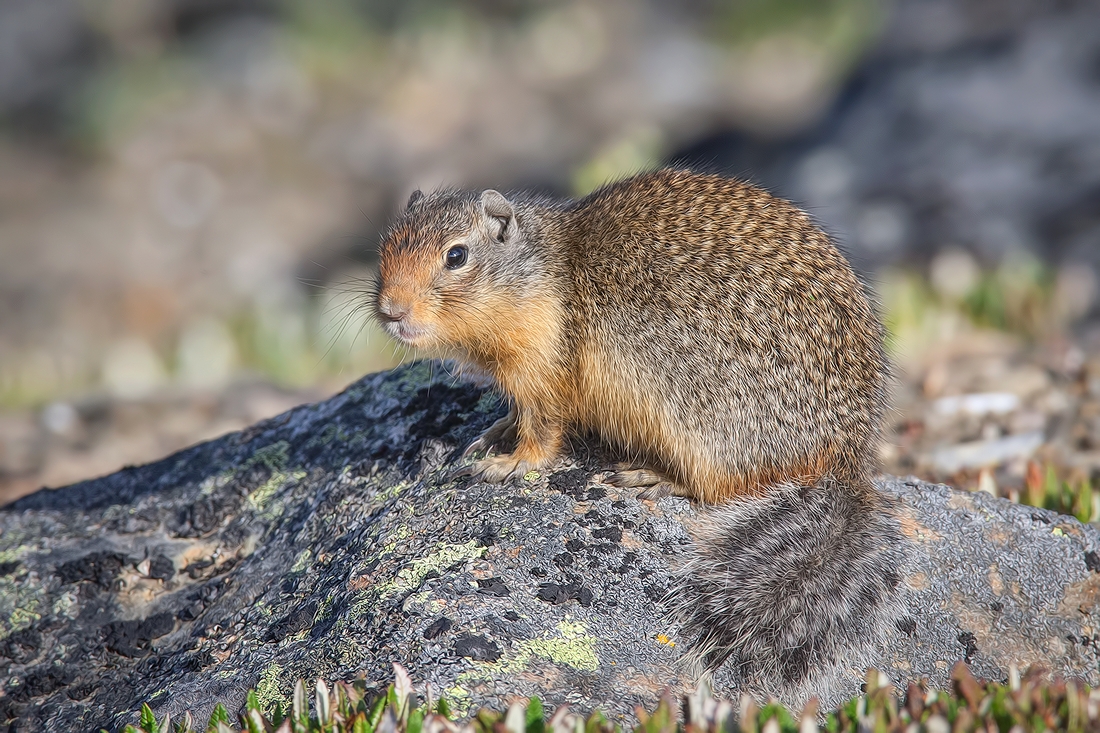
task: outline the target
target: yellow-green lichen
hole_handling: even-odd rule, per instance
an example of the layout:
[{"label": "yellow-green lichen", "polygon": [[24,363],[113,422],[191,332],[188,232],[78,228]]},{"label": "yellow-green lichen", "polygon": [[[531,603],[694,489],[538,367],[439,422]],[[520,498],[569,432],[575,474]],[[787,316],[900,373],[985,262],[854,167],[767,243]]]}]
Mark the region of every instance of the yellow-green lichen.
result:
[{"label": "yellow-green lichen", "polygon": [[380,501],[387,501],[398,496],[407,488],[412,485],[409,481],[403,480],[379,491],[375,498]]},{"label": "yellow-green lichen", "polygon": [[297,557],[294,564],[291,569],[292,574],[293,573],[303,572],[309,568],[312,560],[312,552],[310,548],[306,548]]},{"label": "yellow-green lichen", "polygon": [[6,638],[10,634],[28,627],[41,619],[42,601],[42,591],[25,581],[16,582],[9,576],[0,578],[0,639]]},{"label": "yellow-green lichen", "polygon": [[224,486],[228,483],[235,477],[236,472],[233,468],[207,477],[199,485],[200,493],[204,496],[208,496],[214,493],[218,489]]},{"label": "yellow-green lichen", "polygon": [[355,620],[360,618],[375,608],[375,600],[368,594],[362,594],[354,601],[350,605],[345,616],[338,620],[338,625],[342,627],[350,620]]},{"label": "yellow-green lichen", "polygon": [[273,662],[262,671],[255,689],[261,710],[266,715],[270,715],[277,705],[281,706],[284,711],[289,709],[288,699],[280,689],[280,681],[284,675],[282,666]]},{"label": "yellow-green lichen", "polygon": [[18,561],[26,552],[28,548],[25,546],[20,546],[0,551],[0,564],[12,563]]},{"label": "yellow-green lichen", "polygon": [[484,555],[486,548],[478,544],[475,539],[463,544],[440,543],[431,554],[413,561],[399,571],[394,579],[377,587],[376,591],[378,599],[383,601],[404,592],[418,587],[429,573],[442,571],[457,564],[480,558]]},{"label": "yellow-green lichen", "polygon": [[599,667],[599,661],[595,651],[596,638],[588,633],[587,625],[582,622],[572,622],[565,620],[557,624],[561,637],[546,637],[527,641],[520,644],[520,651],[550,660],[556,664],[567,666],[580,671],[596,671]]},{"label": "yellow-green lichen", "polygon": [[463,717],[468,716],[471,706],[471,696],[468,690],[457,685],[445,691],[444,696],[451,710],[456,716]]},{"label": "yellow-green lichen", "polygon": [[529,670],[534,660],[541,659],[579,671],[594,672],[599,669],[599,660],[595,652],[596,638],[589,634],[586,624],[565,619],[557,625],[557,634],[545,635],[541,638],[524,641],[517,645],[515,652],[505,652],[497,662],[474,662],[474,668],[460,674],[457,682],[476,682],[491,678],[496,675],[515,675]]},{"label": "yellow-green lichen", "polygon": [[318,623],[330,614],[331,609],[334,603],[334,597],[331,595],[322,600],[319,604],[314,616],[314,623]]},{"label": "yellow-green lichen", "polygon": [[385,555],[394,553],[399,545],[405,542],[411,535],[411,531],[407,525],[399,525],[394,531],[393,535],[382,545],[380,555]]},{"label": "yellow-green lichen", "polygon": [[308,474],[302,470],[297,470],[290,473],[277,471],[263,484],[248,495],[247,500],[254,509],[269,519],[274,519],[281,515],[285,508],[281,501],[271,502],[272,498],[286,485],[291,482],[299,482]]},{"label": "yellow-green lichen", "polygon": [[283,471],[288,460],[289,446],[288,441],[278,441],[259,449],[248,458],[240,468],[242,473],[258,465],[263,465],[273,472]]},{"label": "yellow-green lichen", "polygon": [[5,563],[16,561],[29,552],[34,550],[44,534],[43,528],[34,522],[28,522],[29,526],[19,527],[9,527],[0,533],[0,561]]},{"label": "yellow-green lichen", "polygon": [[74,593],[70,592],[64,593],[55,600],[52,607],[53,614],[58,617],[74,619],[78,616],[78,598]]},{"label": "yellow-green lichen", "polygon": [[37,598],[30,598],[24,605],[13,610],[9,617],[12,632],[13,631],[29,627],[43,617],[38,612],[39,603]]}]

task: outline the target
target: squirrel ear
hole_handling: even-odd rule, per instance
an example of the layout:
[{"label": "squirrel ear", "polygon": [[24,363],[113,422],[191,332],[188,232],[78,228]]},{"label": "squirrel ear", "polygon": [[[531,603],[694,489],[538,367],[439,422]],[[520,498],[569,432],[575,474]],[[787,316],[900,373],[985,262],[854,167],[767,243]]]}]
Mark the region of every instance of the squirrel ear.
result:
[{"label": "squirrel ear", "polygon": [[504,242],[505,238],[510,234],[515,225],[514,207],[502,194],[494,190],[484,190],[481,196],[481,206],[483,214],[490,220],[490,231],[494,239],[498,242]]},{"label": "squirrel ear", "polygon": [[406,209],[410,208],[424,197],[424,195],[420,189],[415,189],[412,193],[409,198],[406,205]]}]

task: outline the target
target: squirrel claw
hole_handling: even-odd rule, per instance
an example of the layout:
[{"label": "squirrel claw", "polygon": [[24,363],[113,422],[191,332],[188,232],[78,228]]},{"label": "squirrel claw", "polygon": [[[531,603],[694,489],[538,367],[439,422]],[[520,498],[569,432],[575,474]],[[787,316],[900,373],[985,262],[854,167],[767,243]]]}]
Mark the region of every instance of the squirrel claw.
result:
[{"label": "squirrel claw", "polygon": [[484,481],[490,483],[503,483],[512,479],[521,478],[536,468],[533,464],[517,459],[510,455],[504,455],[478,460],[467,466],[461,467],[451,474],[452,478],[467,476],[471,477],[476,481]]},{"label": "squirrel claw", "polygon": [[510,411],[506,416],[498,420],[474,439],[461,453],[461,458],[467,458],[477,453],[487,452],[499,443],[515,442],[517,437],[517,420],[515,411]]},{"label": "squirrel claw", "polygon": [[446,481],[454,481],[463,478],[473,476],[475,471],[475,465],[471,464],[472,465],[461,466],[449,472],[446,477]]},{"label": "squirrel claw", "polygon": [[604,483],[621,488],[641,488],[642,490],[636,495],[639,500],[656,501],[667,496],[680,495],[690,496],[655,471],[645,468],[633,468],[628,464],[618,464],[615,471],[603,479]]},{"label": "squirrel claw", "polygon": [[470,442],[462,451],[459,457],[461,459],[466,459],[478,453],[487,451],[492,446],[485,440],[483,435]]}]

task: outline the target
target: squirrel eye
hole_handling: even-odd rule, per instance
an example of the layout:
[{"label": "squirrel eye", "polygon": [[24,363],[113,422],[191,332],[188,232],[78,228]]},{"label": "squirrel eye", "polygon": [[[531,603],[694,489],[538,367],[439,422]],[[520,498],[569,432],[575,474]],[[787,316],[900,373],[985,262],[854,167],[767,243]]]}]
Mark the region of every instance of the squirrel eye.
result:
[{"label": "squirrel eye", "polygon": [[462,246],[454,246],[446,253],[445,260],[445,266],[449,269],[457,269],[466,264],[468,257],[468,253],[466,247]]}]

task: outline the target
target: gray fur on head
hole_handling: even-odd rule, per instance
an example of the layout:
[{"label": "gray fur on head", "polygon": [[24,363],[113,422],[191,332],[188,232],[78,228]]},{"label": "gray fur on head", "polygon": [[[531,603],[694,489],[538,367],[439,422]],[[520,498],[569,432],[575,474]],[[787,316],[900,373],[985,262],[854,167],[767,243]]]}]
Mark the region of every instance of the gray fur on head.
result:
[{"label": "gray fur on head", "polygon": [[888,508],[826,478],[810,488],[787,484],[771,488],[765,496],[714,507],[704,514],[696,530],[694,557],[680,569],[669,598],[683,633],[691,640],[689,658],[697,672],[718,670],[724,663],[742,690],[763,698],[774,696],[789,704],[851,692],[840,678],[874,664],[873,656],[888,636],[897,632],[896,624],[904,615],[900,586],[904,558],[899,524]]}]

